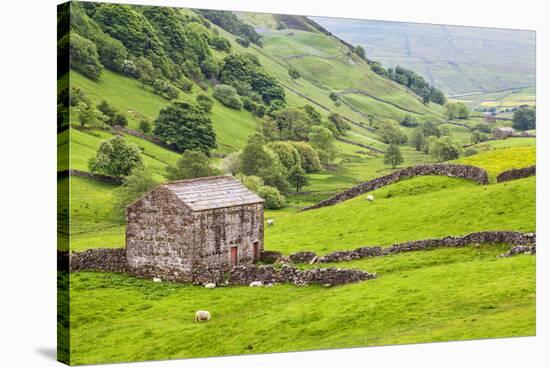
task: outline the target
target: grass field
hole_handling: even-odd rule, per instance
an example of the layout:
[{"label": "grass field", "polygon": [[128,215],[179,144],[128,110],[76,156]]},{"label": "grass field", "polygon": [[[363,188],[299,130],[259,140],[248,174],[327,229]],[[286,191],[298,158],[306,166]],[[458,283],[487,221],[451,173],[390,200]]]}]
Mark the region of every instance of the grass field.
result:
[{"label": "grass field", "polygon": [[[457,163],[468,164],[483,168],[488,171],[490,178],[494,178],[500,173],[515,168],[521,168],[535,165],[536,161],[536,148],[533,144],[529,146],[521,146],[495,150],[491,150],[469,157],[463,157],[456,161]],[[523,139],[514,139],[518,141]]]},{"label": "grass field", "polygon": [[277,225],[266,229],[266,249],[289,253],[308,250],[323,253],[369,245],[384,245],[411,240],[443,237],[449,235],[461,235],[480,230],[500,230],[535,231],[535,177],[505,183],[482,186],[461,180],[442,177],[419,177],[397,183],[372,192],[375,198],[374,203],[367,202],[364,195],[336,205],[315,210],[294,214],[290,213],[277,218]]},{"label": "grass field", "polygon": [[[477,248],[443,249],[359,261],[345,265],[379,272],[379,279],[342,287],[324,288],[319,286],[299,287],[279,284],[271,288],[232,287],[208,290],[201,287],[148,281],[107,273],[76,273],[71,276],[71,349],[75,364],[85,364],[225,355],[364,346],[533,335],[535,331],[535,257],[527,255],[497,260],[496,255],[506,250],[504,246]],[[195,309],[209,309],[213,319],[207,324],[196,324],[193,319]]]}]

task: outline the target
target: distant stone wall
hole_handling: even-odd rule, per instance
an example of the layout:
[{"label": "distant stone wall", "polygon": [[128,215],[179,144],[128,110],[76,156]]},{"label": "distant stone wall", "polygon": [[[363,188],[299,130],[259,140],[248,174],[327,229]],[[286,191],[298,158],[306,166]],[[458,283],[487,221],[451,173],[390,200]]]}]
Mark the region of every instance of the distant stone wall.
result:
[{"label": "distant stone wall", "polygon": [[509,251],[505,253],[500,255],[500,257],[509,257],[518,255],[523,254],[529,255],[532,254],[536,254],[536,244],[532,244],[534,245],[520,245],[512,247]]},{"label": "distant stone wall", "polygon": [[363,258],[383,256],[396,253],[415,251],[441,247],[460,247],[476,243],[506,243],[518,246],[534,246],[536,243],[536,233],[525,233],[509,231],[484,231],[482,232],[476,232],[463,236],[452,236],[436,239],[427,239],[394,244],[388,247],[374,246],[361,247],[353,250],[336,251],[322,256],[318,256],[312,252],[302,252],[291,255],[290,258],[293,262],[310,262],[316,257],[316,262],[323,263],[328,263],[354,260]]},{"label": "distant stone wall", "polygon": [[474,181],[480,184],[488,184],[488,173],[483,169],[469,165],[449,164],[423,164],[409,167],[395,171],[391,173],[360,184],[332,197],[311,206],[301,209],[304,211],[333,205],[353,198],[363,194],[397,182],[407,178],[419,176],[435,175],[462,178]]},{"label": "distant stone wall", "polygon": [[118,272],[126,272],[126,256],[125,249],[121,248],[113,249],[100,248],[98,249],[92,249],[81,252],[73,252],[69,254],[70,271],[95,271]]},{"label": "distant stone wall", "polygon": [[252,282],[259,281],[265,284],[282,283],[291,283],[297,285],[306,285],[312,283],[316,283],[324,285],[339,285],[364,281],[376,278],[377,274],[354,269],[322,268],[302,270],[284,264],[280,269],[269,265],[264,266],[238,266],[231,269],[229,274],[228,283],[232,285],[248,285]]},{"label": "distant stone wall", "polygon": [[122,184],[122,179],[116,177],[95,173],[83,171],[72,169],[57,172],[57,177],[60,178],[72,176],[83,177],[92,179],[98,181],[118,185]]},{"label": "distant stone wall", "polygon": [[503,182],[524,178],[536,175],[536,166],[534,165],[532,166],[518,169],[514,169],[502,172],[502,173],[497,176],[497,182]]}]

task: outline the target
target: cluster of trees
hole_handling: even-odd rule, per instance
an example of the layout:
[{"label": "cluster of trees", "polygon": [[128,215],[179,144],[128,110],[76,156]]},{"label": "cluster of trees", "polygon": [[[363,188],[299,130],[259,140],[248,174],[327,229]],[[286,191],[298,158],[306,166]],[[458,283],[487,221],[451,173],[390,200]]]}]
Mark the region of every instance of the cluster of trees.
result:
[{"label": "cluster of trees", "polygon": [[445,106],[445,110],[447,117],[449,120],[460,119],[468,119],[470,115],[470,112],[468,108],[464,103],[460,102],[448,102],[443,106]]},{"label": "cluster of trees", "polygon": [[512,125],[515,129],[524,131],[527,130],[531,130],[536,128],[536,107],[523,106],[516,110],[513,115],[513,120]]},{"label": "cluster of trees", "polygon": [[145,84],[149,84],[158,93],[169,99],[177,99],[177,88],[189,92],[194,82],[206,89],[205,81],[217,75],[219,66],[212,56],[211,48],[225,52],[230,52],[231,43],[210,27],[209,23],[199,14],[184,14],[172,8],[99,3],[83,4],[78,3],[66,8],[70,15],[72,33],[69,40],[68,33],[57,41],[61,52],[68,52],[70,43],[71,57],[71,67],[96,81],[104,68],[138,78]]},{"label": "cluster of trees", "polygon": [[460,156],[462,149],[460,142],[453,140],[450,136],[446,135],[448,132],[443,133],[440,128],[431,122],[426,122],[420,124],[413,132],[411,136],[411,143],[417,151],[421,151],[426,154],[430,154],[439,161],[444,161],[456,159]]},{"label": "cluster of trees", "polygon": [[485,123],[477,123],[471,133],[471,141],[474,145],[475,144],[483,142],[488,141],[490,137],[489,135],[491,132],[491,127],[489,124]]},{"label": "cluster of trees", "polygon": [[373,121],[372,126],[376,129],[376,133],[380,136],[383,142],[389,144],[395,144],[397,145],[404,144],[408,141],[408,137],[406,133],[400,129],[399,125],[396,121],[392,120],[382,120],[378,121]]},{"label": "cluster of trees", "polygon": [[379,73],[402,85],[406,86],[422,98],[425,104],[432,102],[442,105],[446,104],[446,98],[442,92],[425,81],[424,78],[412,71],[399,66],[394,67],[396,68],[390,68],[385,71],[379,64],[377,67]]}]

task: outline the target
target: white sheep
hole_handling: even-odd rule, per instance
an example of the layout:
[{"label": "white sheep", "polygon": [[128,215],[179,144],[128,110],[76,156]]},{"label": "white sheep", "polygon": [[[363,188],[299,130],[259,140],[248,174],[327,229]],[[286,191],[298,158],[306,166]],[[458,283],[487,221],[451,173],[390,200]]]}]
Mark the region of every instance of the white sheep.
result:
[{"label": "white sheep", "polygon": [[204,310],[200,310],[195,313],[195,321],[198,322],[205,322],[210,320],[210,316],[211,317],[209,312]]},{"label": "white sheep", "polygon": [[267,225],[269,226],[273,226],[274,224],[274,220],[272,219],[268,219],[267,221]]},{"label": "white sheep", "polygon": [[368,200],[366,201],[373,202],[374,200],[374,196],[372,195],[367,195],[366,199]]},{"label": "white sheep", "polygon": [[161,283],[162,281],[162,279],[157,277],[154,277],[153,280],[154,283]]},{"label": "white sheep", "polygon": [[250,287],[261,287],[263,286],[263,282],[261,281],[254,281],[249,284]]},{"label": "white sheep", "polygon": [[206,285],[205,283],[205,288],[211,289],[216,288],[216,284],[214,283],[207,283]]}]

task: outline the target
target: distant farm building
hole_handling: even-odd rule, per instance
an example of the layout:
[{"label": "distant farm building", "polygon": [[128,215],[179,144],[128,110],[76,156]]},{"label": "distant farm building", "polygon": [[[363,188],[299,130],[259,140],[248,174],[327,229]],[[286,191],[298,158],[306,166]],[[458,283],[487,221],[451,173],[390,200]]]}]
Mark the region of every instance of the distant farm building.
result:
[{"label": "distant farm building", "polygon": [[497,127],[493,129],[493,136],[498,139],[501,139],[514,135],[515,131],[513,128],[509,127]]},{"label": "distant farm building", "polygon": [[495,115],[491,113],[486,113],[485,116],[485,122],[490,123],[496,123],[497,120],[496,115]]},{"label": "distant farm building", "polygon": [[257,261],[263,248],[264,224],[263,199],[247,189],[237,180],[230,176],[193,179],[166,183],[154,189],[127,208],[126,251],[127,268],[130,273],[149,277],[160,276],[186,281],[195,280],[195,275],[207,272],[223,272],[235,265],[253,263]]}]

